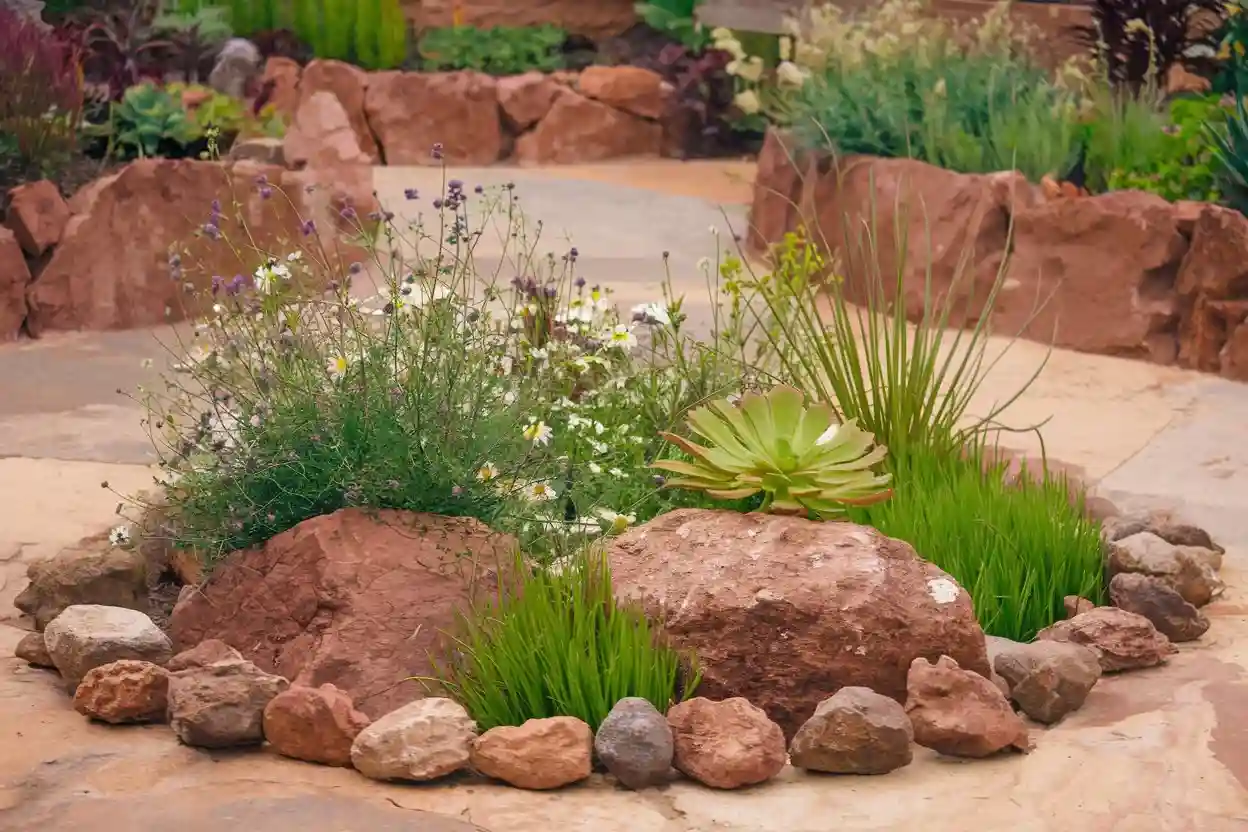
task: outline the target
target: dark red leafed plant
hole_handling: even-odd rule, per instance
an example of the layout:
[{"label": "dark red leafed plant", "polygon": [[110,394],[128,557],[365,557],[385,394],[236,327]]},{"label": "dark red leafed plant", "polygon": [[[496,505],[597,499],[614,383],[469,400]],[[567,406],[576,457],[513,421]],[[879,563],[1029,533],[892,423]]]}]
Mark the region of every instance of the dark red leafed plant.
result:
[{"label": "dark red leafed plant", "polygon": [[153,25],[158,5],[150,0],[140,0],[125,7],[86,11],[80,18],[83,68],[87,80],[93,84],[107,86],[110,98],[117,99],[130,87],[147,80],[164,81],[164,64],[175,50],[173,41],[155,36]]},{"label": "dark red leafed plant", "polygon": [[1092,0],[1092,25],[1074,28],[1080,39],[1097,50],[1105,62],[1110,82],[1134,92],[1151,82],[1163,84],[1172,65],[1192,64],[1198,67],[1212,56],[1217,47],[1215,32],[1217,22],[1224,17],[1224,0]]},{"label": "dark red leafed plant", "polygon": [[680,44],[672,43],[663,48],[653,62],[641,61],[650,69],[662,75],[675,89],[671,100],[674,134],[679,135],[684,155],[699,157],[726,155],[740,152],[741,139],[732,128],[731,117],[733,113],[734,83],[726,68],[733,57],[723,50],[708,49],[696,55]]},{"label": "dark red leafed plant", "polygon": [[7,6],[0,6],[0,149],[21,167],[19,174],[43,175],[76,152],[83,103],[83,80],[76,46],[47,29],[31,22]]}]

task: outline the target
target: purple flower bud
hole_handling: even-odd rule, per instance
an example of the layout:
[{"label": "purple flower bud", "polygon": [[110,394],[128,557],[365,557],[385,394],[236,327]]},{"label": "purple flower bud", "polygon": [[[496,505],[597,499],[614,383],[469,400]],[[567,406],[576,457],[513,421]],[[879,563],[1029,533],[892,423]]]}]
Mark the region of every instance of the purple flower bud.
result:
[{"label": "purple flower bud", "polygon": [[392,222],[395,218],[395,214],[390,211],[382,211],[382,220],[386,222]]},{"label": "purple flower bud", "polygon": [[224,285],[224,281],[222,277],[218,275],[213,275],[211,279],[211,293],[215,296],[220,292]]},{"label": "purple flower bud", "polygon": [[362,264],[357,261],[351,263],[348,269],[349,275],[356,275],[360,274],[363,268]]},{"label": "purple flower bud", "polygon": [[246,279],[242,274],[234,276],[226,286],[226,293],[232,296],[240,293],[246,284]]},{"label": "purple flower bud", "polygon": [[419,193],[417,189],[413,188],[409,188],[404,191],[405,199],[409,200],[417,200],[419,197]]},{"label": "purple flower bud", "polygon": [[439,142],[433,145],[431,155],[434,160],[440,160],[443,158],[444,152],[443,144]]},{"label": "purple flower bud", "polygon": [[510,282],[512,286],[519,290],[522,287],[523,283],[522,279],[518,276],[513,276]]},{"label": "purple flower bud", "polygon": [[463,181],[456,179],[451,179],[447,184],[448,190],[453,192],[457,191],[461,191],[463,187]]},{"label": "purple flower bud", "polygon": [[435,198],[432,203],[434,209],[441,209],[444,204],[443,200],[439,198]]},{"label": "purple flower bud", "polygon": [[212,199],[210,210],[212,214],[220,215],[221,211],[221,204],[219,199]]},{"label": "purple flower bud", "polygon": [[547,298],[555,298],[557,295],[557,290],[552,286],[548,286],[543,289],[543,295]]},{"label": "purple flower bud", "polygon": [[168,260],[168,264],[172,270],[172,268],[179,268],[181,265],[181,259],[179,254],[175,253],[169,256]]},{"label": "purple flower bud", "polygon": [[574,282],[577,289],[583,289],[586,284],[586,281],[584,277],[577,277]]},{"label": "purple flower bud", "polygon": [[576,247],[572,247],[569,252],[569,254],[572,259],[576,259],[579,255],[579,251]]},{"label": "purple flower bud", "polygon": [[301,234],[306,237],[312,235],[316,230],[315,222],[311,218],[301,223]]},{"label": "purple flower bud", "polygon": [[220,228],[213,222],[207,222],[202,228],[204,235],[213,240],[219,240],[221,236]]},{"label": "purple flower bud", "polygon": [[653,478],[654,485],[658,487],[662,487],[666,483],[666,479],[661,475],[655,475]]},{"label": "purple flower bud", "polygon": [[382,220],[382,215],[380,211],[373,211],[368,214],[368,219],[373,222],[378,222]]},{"label": "purple flower bud", "polygon": [[473,191],[477,194],[483,194],[484,190],[483,186],[480,184],[476,184]]},{"label": "purple flower bud", "polygon": [[255,183],[260,186],[264,186],[268,184],[267,175],[263,174],[259,174],[255,179]]},{"label": "purple flower bud", "polygon": [[271,198],[273,194],[273,189],[266,185],[259,188],[259,193],[262,199],[266,200]]},{"label": "purple flower bud", "polygon": [[348,205],[341,209],[340,216],[345,220],[355,220],[358,216],[356,211],[353,206]]}]

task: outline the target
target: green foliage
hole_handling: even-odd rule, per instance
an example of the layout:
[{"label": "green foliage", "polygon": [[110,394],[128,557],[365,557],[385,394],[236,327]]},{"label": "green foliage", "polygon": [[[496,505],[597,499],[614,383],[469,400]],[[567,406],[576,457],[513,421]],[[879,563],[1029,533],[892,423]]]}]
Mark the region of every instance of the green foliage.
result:
[{"label": "green foliage", "polygon": [[1064,617],[1063,596],[1079,595],[1099,604],[1103,602],[1102,556],[1097,526],[1083,517],[1081,496],[1072,506],[1071,493],[1064,479],[1040,472],[1024,472],[1015,483],[1008,479],[1003,465],[984,465],[984,454],[977,447],[965,456],[936,453],[914,445],[905,456],[892,456],[890,462],[897,494],[887,503],[850,511],[850,519],[873,526],[884,534],[910,542],[921,555],[947,572],[971,594],[978,619],[988,634],[1024,642],[1032,640],[1037,631]]},{"label": "green foliage", "polygon": [[1151,192],[1171,201],[1190,200],[1217,202],[1219,197],[1214,167],[1214,145],[1209,140],[1209,129],[1218,127],[1225,123],[1227,113],[1217,97],[1202,98],[1176,98],[1169,103],[1169,123],[1151,140],[1145,168],[1116,168],[1109,175],[1109,190],[1133,189]]},{"label": "green foliage", "polygon": [[645,24],[675,40],[694,53],[702,52],[709,42],[709,35],[696,17],[697,8],[701,5],[702,0],[650,0],[636,4],[635,8],[639,17]]},{"label": "green foliage", "polygon": [[1213,146],[1213,155],[1216,181],[1226,203],[1242,213],[1248,215],[1248,116],[1242,96],[1237,96],[1235,110],[1226,120],[1224,125],[1207,125],[1206,134]]},{"label": "green foliage", "polygon": [[197,135],[205,135],[214,127],[222,138],[221,143],[226,146],[236,138],[260,136],[272,138],[281,138],[285,131],[284,121],[273,106],[268,106],[257,115],[246,102],[202,85],[194,84],[170,83],[163,88],[176,99],[183,100],[183,96],[189,93],[200,100],[189,115]]},{"label": "green foliage", "polygon": [[864,63],[851,69],[831,68],[804,86],[793,105],[793,130],[807,145],[832,149],[843,154],[864,153],[883,156],[915,158],[959,172],[988,172],[1016,168],[1035,181],[1046,174],[1063,174],[1075,160],[1077,134],[1069,97],[1049,81],[1044,70],[1022,61],[1007,61],[993,55],[959,55],[954,53],[930,61],[904,55],[886,59],[868,56]]},{"label": "green foliage", "polygon": [[188,116],[180,100],[165,90],[151,84],[142,84],[127,89],[120,101],[112,103],[109,122],[90,131],[108,138],[110,154],[122,158],[136,158],[182,155],[187,146],[203,136]]},{"label": "green foliage", "polygon": [[522,27],[492,27],[458,26],[430,29],[422,34],[418,46],[422,69],[436,71],[471,69],[497,76],[513,75],[535,70],[549,72],[563,68],[565,64],[561,49],[567,35],[562,28],[551,25]]},{"label": "green foliage", "polygon": [[1248,94],[1248,15],[1244,14],[1242,4],[1237,0],[1229,0],[1225,5],[1226,14],[1221,28],[1218,33],[1219,45],[1217,57],[1221,63],[1214,87],[1218,92],[1231,92],[1240,95]]},{"label": "green foliage", "polygon": [[[308,44],[317,58],[340,60],[355,63],[369,70],[394,69],[400,67],[407,56],[409,26],[399,0],[215,0],[229,9],[229,20],[235,32],[244,37],[260,32],[282,29],[290,29],[299,40]],[[209,0],[181,0],[180,9],[205,5]]]},{"label": "green foliage", "polygon": [[639,610],[618,605],[613,596],[607,558],[596,551],[571,556],[558,570],[540,569],[530,575],[523,561],[517,559],[513,584],[502,589],[494,603],[462,617],[451,655],[435,665],[440,682],[464,705],[481,730],[522,724],[528,719],[561,716],[576,716],[596,731],[615,703],[628,696],[648,699],[661,713],[692,694],[699,680],[691,659],[661,644],[660,633]]},{"label": "green foliage", "polygon": [[763,492],[762,511],[827,517],[843,513],[845,505],[866,505],[889,498],[889,475],[877,475],[871,468],[883,460],[888,451],[852,421],[838,425],[834,408],[827,404],[804,405],[804,395],[793,387],[777,386],[766,394],[746,393],[739,404],[727,399],[713,401],[709,407],[692,410],[687,416],[691,432],[712,444],[708,448],[671,433],[662,434],[694,460],[660,460],[652,466],[679,476],[666,482],[668,487],[700,490],[717,499],[742,500]]}]

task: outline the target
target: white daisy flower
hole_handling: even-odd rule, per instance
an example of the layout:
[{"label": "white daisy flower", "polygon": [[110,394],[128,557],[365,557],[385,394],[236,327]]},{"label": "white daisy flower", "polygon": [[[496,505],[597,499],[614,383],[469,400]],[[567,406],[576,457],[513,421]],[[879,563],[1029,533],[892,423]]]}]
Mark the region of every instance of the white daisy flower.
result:
[{"label": "white daisy flower", "polygon": [[530,423],[523,431],[524,438],[536,445],[548,445],[553,437],[553,429],[543,421],[538,420]]},{"label": "white daisy flower", "polygon": [[625,324],[620,324],[615,326],[608,336],[609,343],[613,346],[618,347],[625,351],[631,350],[637,344],[637,339],[629,328]]},{"label": "white daisy flower", "polygon": [[347,359],[343,356],[332,356],[327,363],[326,368],[329,375],[335,380],[339,380],[345,376],[348,368],[348,364]]},{"label": "white daisy flower", "polygon": [[526,495],[528,499],[534,502],[545,502],[554,500],[557,496],[556,492],[549,484],[542,482],[535,482],[526,487]]},{"label": "white daisy flower", "polygon": [[496,479],[499,475],[499,469],[491,462],[486,462],[476,471],[476,479],[481,482],[487,482]]},{"label": "white daisy flower", "polygon": [[116,546],[123,546],[131,543],[131,533],[129,527],[125,526],[117,526],[110,530],[108,539],[111,545]]}]

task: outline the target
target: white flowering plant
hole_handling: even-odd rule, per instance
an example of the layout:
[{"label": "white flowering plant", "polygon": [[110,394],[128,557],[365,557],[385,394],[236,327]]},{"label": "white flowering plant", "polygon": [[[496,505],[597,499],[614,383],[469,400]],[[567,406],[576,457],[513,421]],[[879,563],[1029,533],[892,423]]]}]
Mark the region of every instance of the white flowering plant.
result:
[{"label": "white flowering plant", "polygon": [[[621,530],[672,505],[695,504],[697,499],[661,491],[649,464],[667,450],[658,433],[677,424],[685,410],[715,386],[740,375],[726,368],[692,386],[682,376],[679,305],[665,300],[620,315],[608,289],[582,279],[577,248],[542,254],[540,234],[527,224],[512,189],[470,189],[451,179],[442,194],[409,223],[383,211],[367,217],[342,212],[374,241],[350,263],[307,222],[302,239],[283,252],[255,252],[245,230],[233,238],[222,205],[213,203],[205,228],[216,245],[229,246],[252,267],[247,274],[211,278],[209,312],[196,323],[191,339],[169,345],[177,360],[164,384],[143,392],[167,501],[178,519],[179,543],[211,558],[264,540],[310,517],[352,505],[472,516],[519,536],[536,556]],[[479,264],[476,248],[488,229],[498,229],[502,266]]]}]

